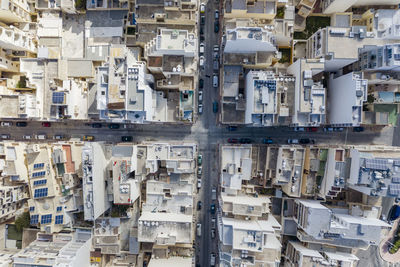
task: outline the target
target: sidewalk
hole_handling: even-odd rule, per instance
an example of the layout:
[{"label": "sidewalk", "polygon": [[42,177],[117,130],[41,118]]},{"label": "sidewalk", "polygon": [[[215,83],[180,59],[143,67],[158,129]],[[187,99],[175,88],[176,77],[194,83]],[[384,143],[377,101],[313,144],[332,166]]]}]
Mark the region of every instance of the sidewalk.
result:
[{"label": "sidewalk", "polygon": [[390,254],[389,251],[389,245],[397,228],[399,223],[400,218],[396,219],[388,235],[383,239],[379,245],[379,251],[380,255],[382,258],[384,260],[391,263],[400,262],[400,250],[399,250],[394,254]]}]

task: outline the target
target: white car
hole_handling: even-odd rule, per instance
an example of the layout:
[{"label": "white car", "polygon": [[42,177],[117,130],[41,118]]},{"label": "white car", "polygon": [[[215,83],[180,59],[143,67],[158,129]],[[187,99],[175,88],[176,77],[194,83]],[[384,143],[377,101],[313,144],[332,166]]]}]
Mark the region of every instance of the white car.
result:
[{"label": "white car", "polygon": [[32,136],[30,135],[25,135],[24,134],[23,139],[27,140],[31,140],[32,138]]},{"label": "white car", "polygon": [[205,13],[205,5],[203,2],[200,6],[200,13]]},{"label": "white car", "polygon": [[200,56],[199,59],[199,63],[200,67],[202,67],[203,69],[205,61],[205,60],[204,56]]},{"label": "white car", "polygon": [[198,106],[198,114],[202,114],[203,112],[203,106],[204,105],[200,104]]},{"label": "white car", "polygon": [[199,166],[197,172],[197,173],[199,177],[200,178],[202,174],[202,168],[203,167]]},{"label": "white car", "polygon": [[201,234],[201,225],[202,224],[198,223],[196,228],[197,236],[199,236],[200,238]]},{"label": "white car", "polygon": [[219,11],[217,10],[215,10],[215,19],[218,20],[219,18]]},{"label": "white car", "polygon": [[198,99],[199,103],[202,103],[203,99],[203,91],[199,91],[198,94]]},{"label": "white car", "polygon": [[12,122],[1,122],[1,126],[8,126],[6,127],[12,126]]},{"label": "white car", "polygon": [[201,187],[201,181],[202,180],[198,179],[197,184],[197,188],[200,189]]},{"label": "white car", "polygon": [[295,126],[294,131],[299,132],[304,132],[305,130],[305,128],[303,127],[296,127]]},{"label": "white car", "polygon": [[204,54],[205,48],[205,47],[204,43],[200,43],[199,50],[200,54]]},{"label": "white car", "polygon": [[299,140],[297,139],[288,139],[287,143],[290,144],[299,144]]}]

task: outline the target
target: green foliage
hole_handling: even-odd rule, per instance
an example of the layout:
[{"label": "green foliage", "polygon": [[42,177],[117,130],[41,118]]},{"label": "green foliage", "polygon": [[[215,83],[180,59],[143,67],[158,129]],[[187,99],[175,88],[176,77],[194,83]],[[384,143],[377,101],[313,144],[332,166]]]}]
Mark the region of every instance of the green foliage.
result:
[{"label": "green foliage", "polygon": [[369,103],[373,103],[375,99],[373,95],[368,95],[367,98],[367,102]]},{"label": "green foliage", "polygon": [[21,79],[17,82],[16,87],[17,88],[26,88],[26,79],[23,79],[21,76]]},{"label": "green foliage", "polygon": [[75,8],[79,10],[84,10],[86,7],[86,0],[75,0]]},{"label": "green foliage", "polygon": [[26,228],[30,226],[30,217],[29,212],[25,212],[19,216],[15,221],[15,224],[17,232],[22,232],[23,228]]},{"label": "green foliage", "polygon": [[282,53],[282,56],[280,60],[279,59],[279,63],[290,63],[291,59],[291,49],[289,48],[280,48],[279,51],[280,52]]},{"label": "green foliage", "polygon": [[389,250],[389,253],[392,254],[396,253],[399,250],[400,246],[400,227],[398,226],[397,225],[396,233],[392,241],[393,244]]},{"label": "green foliage", "polygon": [[329,17],[315,16],[309,16],[311,17],[307,17],[305,30],[302,32],[295,32],[294,35],[294,39],[303,39],[303,40],[307,39],[312,36],[315,32],[321,28],[325,28],[326,26],[330,26],[330,19]]},{"label": "green foliage", "polygon": [[285,7],[278,7],[277,10],[276,18],[281,19],[285,18],[284,17],[285,11]]}]

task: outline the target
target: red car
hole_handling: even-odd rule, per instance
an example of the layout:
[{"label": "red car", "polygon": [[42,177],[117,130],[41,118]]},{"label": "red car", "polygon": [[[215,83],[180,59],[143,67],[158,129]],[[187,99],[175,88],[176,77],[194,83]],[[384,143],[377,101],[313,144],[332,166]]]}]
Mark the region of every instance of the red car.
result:
[{"label": "red car", "polygon": [[228,141],[228,143],[237,143],[240,141],[238,139],[234,138],[230,138],[226,141]]},{"label": "red car", "polygon": [[309,132],[317,132],[318,130],[318,128],[316,127],[308,127],[307,130]]},{"label": "red car", "polygon": [[49,122],[42,122],[42,126],[45,127],[51,127],[51,123]]}]

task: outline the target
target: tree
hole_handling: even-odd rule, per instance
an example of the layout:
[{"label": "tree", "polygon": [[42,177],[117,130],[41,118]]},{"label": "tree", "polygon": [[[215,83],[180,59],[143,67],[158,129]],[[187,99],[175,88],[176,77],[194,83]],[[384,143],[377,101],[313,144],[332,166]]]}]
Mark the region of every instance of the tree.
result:
[{"label": "tree", "polygon": [[30,217],[29,212],[25,212],[19,216],[15,221],[16,228],[18,232],[22,232],[23,228],[25,228],[29,227],[30,223]]}]

